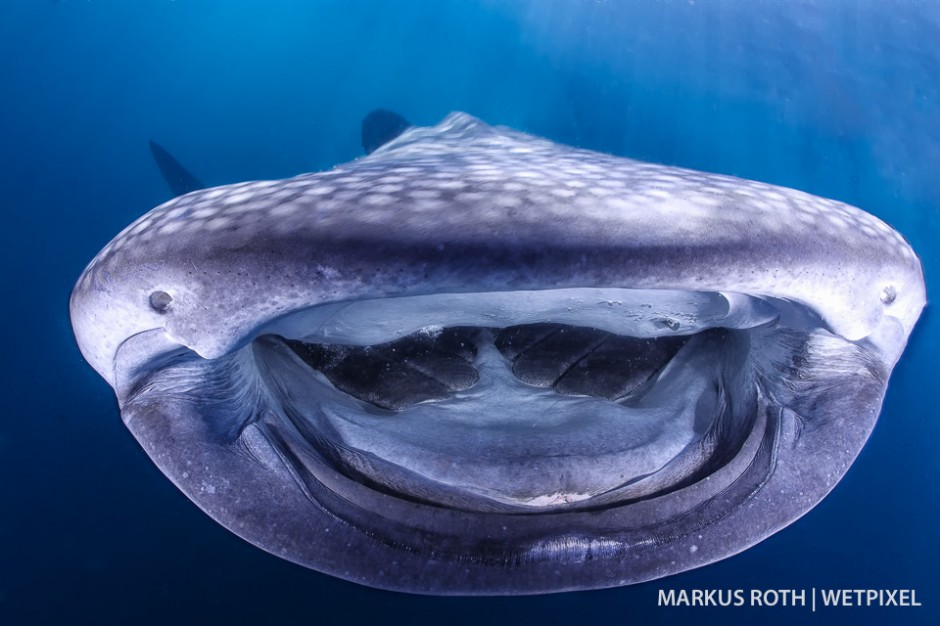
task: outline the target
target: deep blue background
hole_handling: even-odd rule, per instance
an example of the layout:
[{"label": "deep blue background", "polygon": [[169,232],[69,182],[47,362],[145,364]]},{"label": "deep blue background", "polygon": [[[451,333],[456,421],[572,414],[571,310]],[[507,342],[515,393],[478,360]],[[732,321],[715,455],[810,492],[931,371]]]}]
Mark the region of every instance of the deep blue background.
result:
[{"label": "deep blue background", "polygon": [[[86,262],[121,228],[168,196],[146,146],[150,137],[163,143],[208,184],[284,176],[331,166],[359,155],[358,122],[369,109],[384,105],[426,125],[455,110],[587,148],[778,183],[855,204],[887,220],[906,235],[924,260],[929,294],[936,293],[940,242],[940,8],[928,2],[621,2],[597,0],[4,0],[0,5],[0,182],[4,407],[0,419],[0,623],[391,623],[664,623],[694,619],[704,623],[940,623],[940,483],[937,316],[928,308],[892,380],[881,420],[855,465],[833,493],[805,518],[746,553],[700,570],[636,587],[534,598],[425,598],[370,590],[302,569],[253,548],[212,522],[160,475],[120,422],[111,389],[81,360],[66,315],[68,293]],[[805,609],[666,609],[655,606],[658,589],[807,587],[915,588],[924,609],[840,609],[812,615]]]}]

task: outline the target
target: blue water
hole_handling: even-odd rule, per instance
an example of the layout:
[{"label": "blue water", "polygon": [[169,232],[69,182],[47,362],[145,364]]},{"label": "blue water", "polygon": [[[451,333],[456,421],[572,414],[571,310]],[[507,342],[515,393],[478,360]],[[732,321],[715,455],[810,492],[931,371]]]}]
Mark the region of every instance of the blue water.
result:
[{"label": "blue water", "polygon": [[[763,623],[940,623],[940,422],[937,409],[940,327],[930,305],[892,379],[880,423],[853,468],[828,498],[796,524],[735,558],[695,571],[635,587],[531,598],[426,598],[371,590],[302,569],[255,549],[211,521],[163,478],[121,424],[111,389],[80,358],[67,317],[68,291],[89,259],[121,228],[169,195],[148,152],[147,139],[161,141],[209,185],[323,169],[359,156],[358,121],[373,107],[391,108],[420,124],[434,124],[452,109],[586,148],[787,185],[863,207],[901,230],[923,258],[930,296],[940,288],[940,6],[926,2],[622,2],[595,0],[5,0],[0,5],[0,162],[4,353],[0,371],[5,402],[0,421],[0,624],[198,623],[567,624]],[[657,608],[658,589],[809,589],[813,587],[914,589],[924,608],[784,609]]]}]

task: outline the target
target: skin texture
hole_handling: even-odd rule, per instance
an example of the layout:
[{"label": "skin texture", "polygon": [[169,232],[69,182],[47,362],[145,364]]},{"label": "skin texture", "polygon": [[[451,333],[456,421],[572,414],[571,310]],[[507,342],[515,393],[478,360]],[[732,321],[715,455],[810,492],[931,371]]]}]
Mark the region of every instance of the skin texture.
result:
[{"label": "skin texture", "polygon": [[[193,192],[158,207],[130,226],[94,259],[76,285],[71,302],[73,327],[85,358],[114,386],[126,425],[164,473],[209,515],[247,540],[281,557],[363,584],[411,592],[446,594],[520,594],[624,585],[694,568],[741,551],[798,518],[829,492],[854,460],[875,424],[889,375],[925,302],[921,264],[903,238],[877,218],[842,203],[760,183],[622,159],[566,147],[454,113],[434,128],[411,128],[369,156],[323,173]],[[473,328],[457,384],[408,390],[440,360],[439,328]],[[381,372],[373,354],[399,347],[410,355],[398,387],[366,384],[357,372]],[[516,352],[507,341],[547,323],[555,342]],[[671,346],[617,360],[617,351],[641,351],[658,337]],[[580,362],[589,374],[573,386],[565,373]]]}]

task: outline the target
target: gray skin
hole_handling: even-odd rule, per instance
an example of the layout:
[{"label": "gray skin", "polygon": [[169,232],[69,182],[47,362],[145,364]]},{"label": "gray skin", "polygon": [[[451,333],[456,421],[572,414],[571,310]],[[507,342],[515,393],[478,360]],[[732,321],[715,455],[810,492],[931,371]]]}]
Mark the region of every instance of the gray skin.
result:
[{"label": "gray skin", "polygon": [[[281,181],[238,184],[190,193],[156,208],[126,229],[93,260],[73,290],[70,315],[85,359],[114,387],[125,424],[162,471],[205,512],[241,537],[278,556],[348,580],[382,588],[428,594],[527,594],[625,585],[695,568],[742,551],[799,518],[834,488],[867,440],[879,413],[888,379],[926,300],[920,262],[902,237],[875,217],[841,203],[770,185],[576,150],[454,113],[434,128],[412,128],[369,156],[324,172]],[[421,358],[404,362],[403,406],[380,409],[354,367],[341,372],[309,365],[288,341],[328,347],[331,359],[370,344],[413,345],[452,327],[475,328],[476,354],[467,361],[479,378],[430,399],[409,388],[413,369],[440,378]],[[591,376],[628,376],[638,366],[584,361],[595,344],[552,352],[547,373],[499,347],[506,328],[535,324],[576,326],[639,339],[679,338],[680,350],[642,374],[643,385],[623,396],[601,399],[588,384],[564,395],[558,381],[578,364]]]}]

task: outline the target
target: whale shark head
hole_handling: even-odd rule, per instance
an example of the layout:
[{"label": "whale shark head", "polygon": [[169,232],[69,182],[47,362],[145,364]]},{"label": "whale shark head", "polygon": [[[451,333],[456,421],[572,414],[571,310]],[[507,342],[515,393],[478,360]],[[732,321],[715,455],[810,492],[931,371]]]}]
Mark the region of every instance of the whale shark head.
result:
[{"label": "whale shark head", "polygon": [[569,148],[456,113],[432,128],[410,128],[368,156],[330,170],[279,181],[250,182],[189,193],[153,209],[121,233],[89,264],[71,295],[71,318],[83,356],[115,389],[124,422],[162,471],[203,510],[238,535],[281,557],[362,584],[417,593],[520,594],[624,585],[698,567],[741,551],[799,518],[835,487],[866,441],[879,414],[887,380],[926,301],[921,264],[902,236],[862,210],[790,189]]}]

